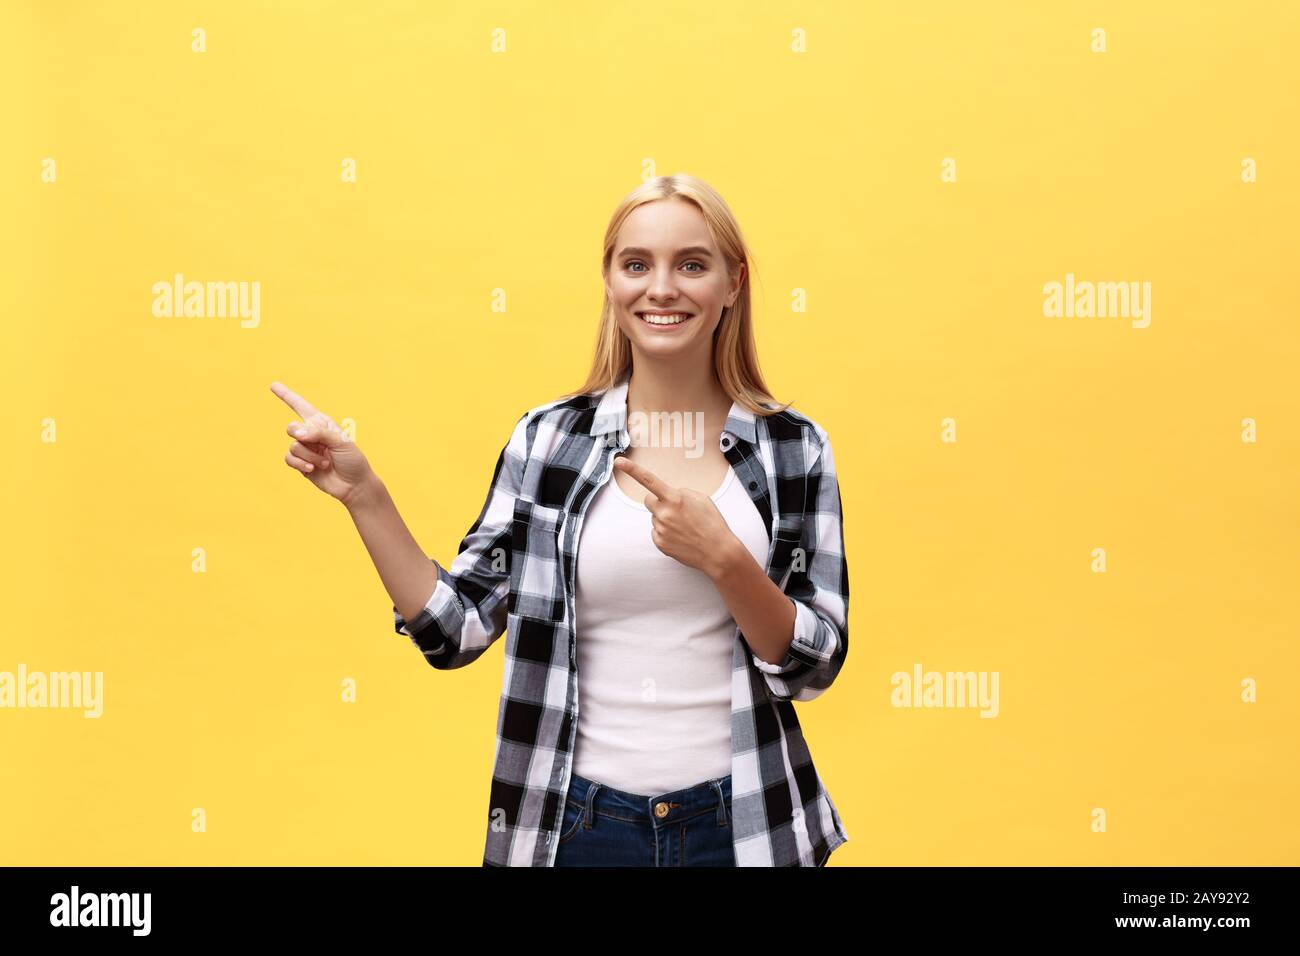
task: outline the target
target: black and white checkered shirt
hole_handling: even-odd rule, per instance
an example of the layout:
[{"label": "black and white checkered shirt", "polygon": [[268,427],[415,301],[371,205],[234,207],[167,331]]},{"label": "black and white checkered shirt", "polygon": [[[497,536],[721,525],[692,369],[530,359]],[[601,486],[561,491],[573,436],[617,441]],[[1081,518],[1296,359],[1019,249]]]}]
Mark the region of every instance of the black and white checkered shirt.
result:
[{"label": "black and white checkered shirt", "polygon": [[[517,423],[498,460],[485,504],[449,570],[438,566],[439,580],[427,605],[409,625],[393,607],[397,632],[409,636],[434,668],[447,670],[473,663],[503,632],[506,636],[503,689],[499,707],[484,866],[553,866],[570,779],[577,726],[575,571],[582,519],[595,493],[611,476],[613,457],[628,448],[626,371],[615,386],[599,393],[552,401],[529,410]],[[736,628],[732,668],[732,810],[735,857],[739,866],[819,866],[849,838],[812,762],[792,701],[810,701],[830,687],[847,657],[848,580],[841,501],[831,446],[824,428],[791,408],[763,417],[733,402],[719,445],[767,526],[771,545],[765,572],[796,605],[794,638],[784,662],[775,666],[754,655]]]}]

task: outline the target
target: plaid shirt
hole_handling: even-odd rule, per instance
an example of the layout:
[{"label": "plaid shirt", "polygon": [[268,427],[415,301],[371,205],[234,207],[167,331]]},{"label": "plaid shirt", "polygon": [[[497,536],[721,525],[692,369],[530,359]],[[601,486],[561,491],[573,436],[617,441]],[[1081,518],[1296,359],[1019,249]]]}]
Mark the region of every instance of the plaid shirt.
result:
[{"label": "plaid shirt", "polygon": [[[551,401],[522,415],[498,459],[484,508],[463,540],[450,570],[438,566],[439,580],[425,608],[408,625],[394,606],[396,632],[409,636],[434,668],[448,671],[474,662],[503,632],[506,636],[503,689],[498,714],[484,866],[553,866],[570,779],[577,722],[575,567],[583,517],[596,491],[611,478],[613,457],[631,444],[626,426],[627,371],[604,392]],[[734,402],[718,443],[762,517],[772,541],[765,572],[796,605],[793,641],[781,665],[770,664],[753,654],[736,627],[731,680],[732,815],[735,856],[739,866],[820,866],[848,836],[812,762],[792,701],[810,701],[830,687],[847,657],[848,580],[840,496],[830,442],[823,427],[792,409],[761,417]]]}]

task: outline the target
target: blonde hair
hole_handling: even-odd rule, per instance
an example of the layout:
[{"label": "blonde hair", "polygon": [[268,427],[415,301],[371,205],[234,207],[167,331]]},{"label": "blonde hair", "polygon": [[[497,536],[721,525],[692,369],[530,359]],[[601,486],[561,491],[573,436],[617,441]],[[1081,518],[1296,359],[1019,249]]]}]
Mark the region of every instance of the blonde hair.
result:
[{"label": "blonde hair", "polygon": [[[629,193],[619,204],[609,222],[604,239],[602,274],[607,275],[620,228],[633,210],[646,203],[674,198],[692,203],[701,212],[712,237],[725,258],[729,274],[733,276],[743,263],[747,268],[734,304],[724,308],[713,338],[714,368],[720,384],[730,397],[760,417],[783,411],[790,403],[777,403],[769,393],[760,370],[754,337],[750,294],[751,258],[734,215],[720,195],[704,181],[685,173],[653,178]],[[632,365],[631,343],[616,321],[614,305],[605,291],[593,361],[585,383],[576,391],[564,394],[563,399],[598,392],[613,386]]]}]

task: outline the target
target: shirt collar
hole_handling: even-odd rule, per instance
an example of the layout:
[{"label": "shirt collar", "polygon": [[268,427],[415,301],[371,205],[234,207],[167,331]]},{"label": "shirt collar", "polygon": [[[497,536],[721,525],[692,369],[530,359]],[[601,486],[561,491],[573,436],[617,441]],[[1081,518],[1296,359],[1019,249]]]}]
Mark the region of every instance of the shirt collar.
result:
[{"label": "shirt collar", "polygon": [[[590,432],[594,437],[622,430],[625,426],[627,410],[627,393],[631,370],[626,370],[611,387],[600,393],[600,399],[596,408]],[[719,441],[724,452],[739,438],[754,444],[757,439],[754,413],[734,399]]]}]

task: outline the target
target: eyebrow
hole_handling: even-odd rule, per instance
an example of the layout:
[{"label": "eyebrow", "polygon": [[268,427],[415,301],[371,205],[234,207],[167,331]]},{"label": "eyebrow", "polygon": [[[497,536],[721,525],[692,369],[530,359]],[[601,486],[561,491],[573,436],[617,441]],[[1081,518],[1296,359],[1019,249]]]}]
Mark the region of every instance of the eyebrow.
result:
[{"label": "eyebrow", "polygon": [[[697,245],[679,249],[675,255],[678,256],[689,254],[698,254],[708,257],[712,257],[712,252],[706,247]],[[641,255],[653,258],[651,251],[641,247],[626,247],[617,254],[619,258],[631,254]]]}]

